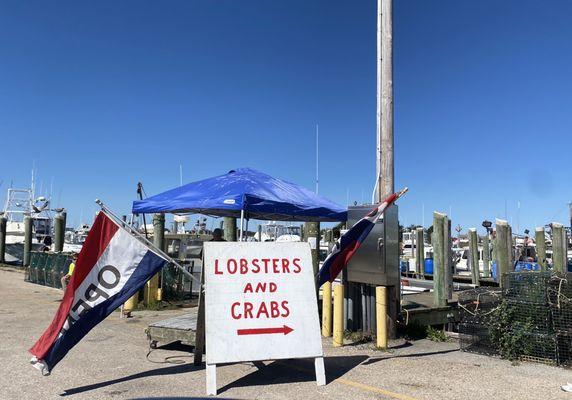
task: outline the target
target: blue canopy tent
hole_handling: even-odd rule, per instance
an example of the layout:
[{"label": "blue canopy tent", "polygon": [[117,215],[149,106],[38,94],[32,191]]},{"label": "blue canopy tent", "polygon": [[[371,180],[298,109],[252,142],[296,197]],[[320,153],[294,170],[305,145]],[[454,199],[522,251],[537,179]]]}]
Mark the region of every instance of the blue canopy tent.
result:
[{"label": "blue canopy tent", "polygon": [[169,190],[146,199],[133,202],[132,212],[136,214],[145,213],[197,213],[216,216],[228,216],[241,218],[241,226],[243,218],[250,219],[289,221],[308,221],[312,222],[327,221],[345,221],[347,217],[347,210],[332,201],[320,196],[305,188],[268,175],[251,168],[239,168],[222,175],[202,180]]}]

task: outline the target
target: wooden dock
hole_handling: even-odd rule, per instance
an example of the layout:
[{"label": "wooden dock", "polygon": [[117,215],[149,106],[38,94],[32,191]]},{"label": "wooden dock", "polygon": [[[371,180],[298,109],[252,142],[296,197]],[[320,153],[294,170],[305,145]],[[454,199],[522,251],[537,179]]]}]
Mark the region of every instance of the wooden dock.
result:
[{"label": "wooden dock", "polygon": [[167,344],[172,342],[179,341],[184,344],[194,346],[195,342],[197,321],[197,313],[198,307],[193,308],[187,313],[183,315],[159,321],[149,325],[146,331],[147,336],[151,344],[151,348],[156,348],[157,343]]},{"label": "wooden dock", "polygon": [[415,322],[421,325],[434,325],[445,324],[451,322],[457,322],[459,319],[459,312],[457,306],[457,293],[453,292],[453,299],[448,302],[447,306],[441,307],[434,306],[434,296],[432,292],[422,292],[403,296],[402,303],[403,317],[410,323]]}]

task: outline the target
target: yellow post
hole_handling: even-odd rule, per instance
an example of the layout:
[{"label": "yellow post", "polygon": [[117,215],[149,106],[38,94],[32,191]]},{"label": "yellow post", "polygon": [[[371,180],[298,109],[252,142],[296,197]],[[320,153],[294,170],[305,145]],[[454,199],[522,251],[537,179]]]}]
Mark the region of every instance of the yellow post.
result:
[{"label": "yellow post", "polygon": [[323,298],[322,307],[322,336],[326,337],[330,337],[332,334],[332,285],[330,281],[324,283],[322,287],[322,300]]},{"label": "yellow post", "polygon": [[130,298],[124,303],[124,314],[128,315],[128,314],[136,308],[138,301],[138,297],[139,293],[137,292]]},{"label": "yellow post", "polygon": [[154,305],[157,303],[157,298],[159,283],[159,277],[157,273],[148,281],[145,287],[145,292],[144,301],[147,306]]},{"label": "yellow post", "polygon": [[377,347],[380,348],[386,349],[388,344],[387,333],[387,288],[383,286],[378,286],[380,287],[376,287],[376,301],[377,343]]},{"label": "yellow post", "polygon": [[343,346],[343,296],[343,285],[339,284],[334,286],[334,308],[333,312],[334,316],[333,327],[333,346],[338,347]]}]

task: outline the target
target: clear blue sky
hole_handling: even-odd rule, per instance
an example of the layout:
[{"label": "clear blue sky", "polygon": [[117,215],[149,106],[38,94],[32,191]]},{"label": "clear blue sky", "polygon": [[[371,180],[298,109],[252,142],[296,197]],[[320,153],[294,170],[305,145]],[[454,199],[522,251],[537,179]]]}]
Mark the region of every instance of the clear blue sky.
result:
[{"label": "clear blue sky", "polygon": [[[33,162],[38,172],[37,186],[49,187],[53,178],[53,198],[69,209],[71,223],[77,223],[82,209],[85,219],[97,209],[92,200],[99,196],[119,212],[128,212],[139,179],[151,195],[179,184],[179,164],[183,165],[185,182],[226,172],[235,167],[250,166],[309,187],[314,187],[314,126],[320,123],[320,193],[338,202],[369,200],[375,176],[375,113],[376,1],[307,0],[127,1],[1,1],[0,24],[0,174],[2,198],[11,180],[16,187],[27,186]],[[492,0],[395,0],[394,19],[396,187],[410,186],[410,193],[400,202],[402,224],[421,223],[424,204],[426,225],[430,224],[432,210],[452,211],[453,223],[468,227],[505,215],[505,203],[516,230],[517,202],[521,201],[520,229],[555,220],[566,222],[572,175],[570,166],[572,111],[572,3],[568,1]]]}]

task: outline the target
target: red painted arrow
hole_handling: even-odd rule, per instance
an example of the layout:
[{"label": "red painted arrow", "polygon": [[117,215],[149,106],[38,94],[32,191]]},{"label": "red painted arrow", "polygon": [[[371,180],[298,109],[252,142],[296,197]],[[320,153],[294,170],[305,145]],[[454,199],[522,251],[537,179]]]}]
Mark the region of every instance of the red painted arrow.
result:
[{"label": "red painted arrow", "polygon": [[281,327],[273,328],[263,328],[241,329],[237,329],[237,335],[248,335],[269,334],[277,334],[282,333],[286,335],[293,331],[293,329],[285,325]]}]

